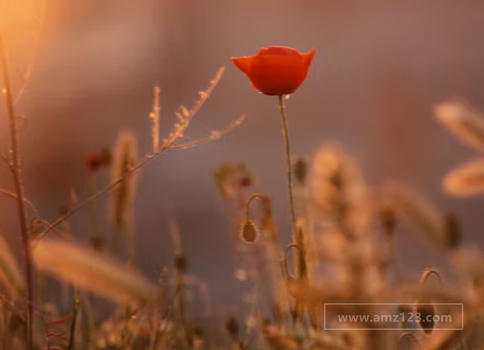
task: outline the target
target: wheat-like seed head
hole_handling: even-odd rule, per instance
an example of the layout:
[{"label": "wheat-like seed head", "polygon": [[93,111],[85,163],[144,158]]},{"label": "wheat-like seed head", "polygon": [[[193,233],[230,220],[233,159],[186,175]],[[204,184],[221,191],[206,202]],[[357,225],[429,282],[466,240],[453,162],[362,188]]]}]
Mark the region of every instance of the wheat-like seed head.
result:
[{"label": "wheat-like seed head", "polygon": [[157,287],[132,270],[124,268],[113,261],[109,260],[98,253],[67,242],[44,239],[37,242],[33,248],[33,259],[39,270],[80,287],[97,293],[112,300],[124,303],[132,301],[142,304],[155,301],[157,294]]}]

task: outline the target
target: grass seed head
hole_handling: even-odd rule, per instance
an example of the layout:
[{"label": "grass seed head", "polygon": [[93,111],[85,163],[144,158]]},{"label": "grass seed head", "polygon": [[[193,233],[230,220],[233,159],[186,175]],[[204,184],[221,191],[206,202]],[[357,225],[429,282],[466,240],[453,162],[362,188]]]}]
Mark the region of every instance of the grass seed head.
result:
[{"label": "grass seed head", "polygon": [[478,160],[465,163],[459,167],[449,172],[444,178],[442,184],[445,192],[455,197],[462,198],[484,193],[484,160]]},{"label": "grass seed head", "polygon": [[39,270],[80,287],[91,291],[118,302],[124,303],[131,301],[141,304],[154,302],[157,295],[157,288],[137,273],[105,258],[97,252],[80,247],[68,242],[46,239],[42,239],[33,245],[33,259]]},{"label": "grass seed head", "polygon": [[317,209],[318,214],[324,219],[337,223],[343,220],[351,233],[357,235],[366,231],[369,221],[369,203],[367,193],[363,185],[363,179],[359,170],[352,158],[341,149],[338,144],[330,144],[322,147],[315,155],[312,163],[311,176],[309,183],[309,192]]},{"label": "grass seed head", "polygon": [[113,225],[118,228],[123,226],[131,216],[136,187],[136,174],[132,174],[126,175],[137,162],[137,140],[130,131],[123,131],[119,133],[114,151],[114,158],[112,166],[112,182],[118,181],[119,179],[123,178],[113,191],[112,202],[112,215]]},{"label": "grass seed head", "polygon": [[460,138],[462,142],[480,151],[484,151],[484,120],[483,115],[467,104],[460,102],[445,102],[438,105],[434,108],[434,113],[438,120],[452,132]]}]

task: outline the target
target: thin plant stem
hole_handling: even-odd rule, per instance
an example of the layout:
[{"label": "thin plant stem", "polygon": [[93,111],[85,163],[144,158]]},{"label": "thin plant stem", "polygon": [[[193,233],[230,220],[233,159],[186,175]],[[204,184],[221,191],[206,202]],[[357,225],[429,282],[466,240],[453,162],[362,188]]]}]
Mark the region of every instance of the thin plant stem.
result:
[{"label": "thin plant stem", "polygon": [[245,212],[246,214],[246,219],[249,220],[250,216],[250,206],[253,201],[253,200],[257,199],[262,200],[265,198],[264,196],[258,193],[254,193],[248,200],[247,199]]},{"label": "thin plant stem", "polygon": [[[59,218],[50,225],[50,226],[39,238],[41,238],[51,231],[62,222],[83,208],[84,206],[108,193],[124,180],[129,175],[139,170],[156,159],[167,150],[176,150],[189,148],[197,145],[217,139],[212,136],[210,137],[195,141],[191,143],[180,145],[172,145],[175,141],[188,125],[188,120],[179,126],[174,135],[170,137],[160,149],[159,151],[145,158],[136,165],[128,170],[119,178],[109,184],[105,187],[82,202],[72,209],[65,215]],[[223,135],[231,131],[242,122],[245,116],[238,119],[227,128],[219,133]]]},{"label": "thin plant stem", "polygon": [[17,198],[18,212],[20,224],[26,273],[27,296],[26,339],[28,349],[33,349],[32,328],[33,300],[33,276],[30,243],[26,214],[24,197],[24,192],[21,173],[20,154],[18,143],[17,127],[12,92],[8,70],[8,66],[2,32],[0,27],[0,57],[3,73],[3,77],[5,89],[4,91],[6,99],[7,109],[9,120],[9,125],[11,141],[12,157],[13,175]]},{"label": "thin plant stem", "polygon": [[[39,218],[39,214],[36,208],[33,204],[32,202],[25,198],[24,197],[24,202],[29,206],[35,218]],[[7,196],[15,200],[18,200],[18,198],[17,194],[14,193],[0,188],[0,194],[3,195]]]},{"label": "thin plant stem", "polygon": [[77,317],[81,301],[77,297],[74,301],[73,310],[73,315],[71,323],[69,341],[68,345],[67,350],[71,350],[74,348],[75,336]]},{"label": "thin plant stem", "polygon": [[279,101],[279,105],[280,115],[282,123],[283,129],[283,135],[285,143],[286,160],[287,170],[287,187],[289,198],[291,215],[292,223],[292,228],[295,233],[296,227],[296,216],[295,209],[293,192],[292,175],[292,168],[291,153],[289,137],[286,117],[285,113],[284,100],[283,94],[278,96]]}]

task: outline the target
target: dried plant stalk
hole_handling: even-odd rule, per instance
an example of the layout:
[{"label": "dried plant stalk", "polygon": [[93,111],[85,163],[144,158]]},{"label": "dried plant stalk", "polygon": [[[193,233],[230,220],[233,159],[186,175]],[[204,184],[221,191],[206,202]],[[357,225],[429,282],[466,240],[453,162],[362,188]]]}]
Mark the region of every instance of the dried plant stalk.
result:
[{"label": "dried plant stalk", "polygon": [[82,288],[92,291],[110,299],[123,303],[130,301],[134,301],[141,304],[146,303],[153,302],[156,298],[157,291],[156,287],[132,270],[124,268],[100,255],[96,252],[79,247],[70,243],[46,239],[37,242],[33,249],[33,257],[38,269],[56,277],[72,283]]},{"label": "dried plant stalk", "polygon": [[160,131],[159,125],[160,121],[160,113],[161,109],[160,102],[160,87],[155,85],[154,90],[154,100],[153,109],[149,116],[152,121],[152,127],[151,131],[153,144],[153,152],[155,153],[159,151],[160,145],[160,137],[159,139]]},{"label": "dried plant stalk", "polygon": [[125,179],[125,177],[140,170],[143,167],[157,158],[165,151],[169,149],[181,149],[190,147],[197,144],[213,140],[218,139],[220,135],[229,132],[241,123],[244,118],[244,116],[240,118],[228,128],[222,132],[218,132],[215,136],[213,135],[200,141],[195,141],[187,145],[175,146],[174,143],[179,137],[182,137],[184,132],[188,127],[191,120],[211,94],[221,78],[224,71],[224,67],[221,67],[217,72],[215,78],[211,81],[209,86],[206,90],[199,92],[200,97],[194,105],[188,112],[188,114],[180,123],[176,123],[172,131],[164,142],[161,148],[155,153],[147,157],[131,168],[129,170],[125,175],[120,178],[116,179],[100,191],[83,201],[65,215],[54,221],[44,233],[44,235],[51,231],[62,222],[79,211],[89,203],[99,198],[109,192]]}]

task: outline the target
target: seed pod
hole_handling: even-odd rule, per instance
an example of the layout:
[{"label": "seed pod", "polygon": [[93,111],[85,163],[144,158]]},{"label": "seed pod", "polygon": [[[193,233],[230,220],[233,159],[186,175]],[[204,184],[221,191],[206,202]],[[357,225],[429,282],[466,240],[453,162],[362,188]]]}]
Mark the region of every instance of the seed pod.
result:
[{"label": "seed pod", "polygon": [[254,222],[248,219],[247,219],[243,221],[243,222],[240,229],[240,235],[243,241],[247,243],[254,243],[258,237],[258,230]]}]

